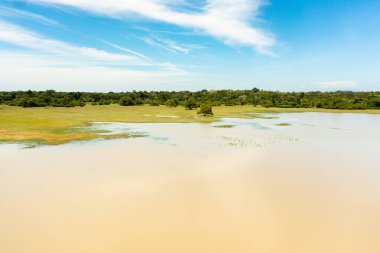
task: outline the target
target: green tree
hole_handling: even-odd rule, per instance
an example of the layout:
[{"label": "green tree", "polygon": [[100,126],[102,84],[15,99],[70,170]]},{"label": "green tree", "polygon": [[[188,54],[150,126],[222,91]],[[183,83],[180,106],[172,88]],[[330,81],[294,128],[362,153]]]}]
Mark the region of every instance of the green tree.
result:
[{"label": "green tree", "polygon": [[211,104],[202,104],[200,107],[199,111],[198,109],[198,114],[202,114],[204,116],[213,115],[212,106]]},{"label": "green tree", "polygon": [[157,100],[150,100],[149,103],[150,106],[159,106],[160,104],[161,103]]},{"label": "green tree", "polygon": [[144,104],[143,100],[140,98],[136,98],[134,102],[135,105],[139,105],[140,106]]},{"label": "green tree", "polygon": [[191,110],[197,107],[197,104],[195,100],[196,99],[190,98],[186,100],[184,105],[186,109]]},{"label": "green tree", "polygon": [[170,99],[166,101],[165,105],[169,107],[177,107],[178,105],[178,101],[174,99]]},{"label": "green tree", "polygon": [[119,102],[120,105],[123,106],[133,106],[134,104],[134,102],[131,97],[127,96],[123,97],[122,97]]},{"label": "green tree", "polygon": [[48,106],[59,107],[83,106],[87,104],[100,105],[105,105],[117,103],[124,106],[139,105],[142,103],[158,106],[164,104],[171,107],[181,104],[190,110],[196,108],[201,104],[224,105],[232,106],[250,104],[254,106],[289,108],[311,108],[342,109],[380,109],[380,91],[364,92],[338,91],[334,92],[288,92],[266,91],[255,88],[251,90],[214,90],[212,91],[204,90],[192,92],[188,91],[149,91],[113,92],[104,93],[94,92],[60,92],[52,90],[42,91],[0,91],[0,104],[5,104],[11,106],[36,107],[44,107]]}]

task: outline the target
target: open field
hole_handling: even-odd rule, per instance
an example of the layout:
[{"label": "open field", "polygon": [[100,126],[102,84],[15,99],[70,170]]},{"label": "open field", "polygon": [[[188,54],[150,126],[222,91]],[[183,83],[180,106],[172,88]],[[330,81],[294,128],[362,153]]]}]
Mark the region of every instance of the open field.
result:
[{"label": "open field", "polygon": [[223,117],[234,117],[247,118],[264,117],[256,113],[310,112],[359,113],[380,113],[380,110],[351,111],[318,109],[280,108],[267,108],[247,106],[225,106],[213,107],[214,117],[203,117],[198,115],[196,110],[187,110],[182,107],[171,108],[163,106],[138,106],[124,107],[117,105],[111,105],[107,106],[91,106],[68,108],[55,108],[51,107],[43,108],[24,108],[18,107],[0,106],[0,140],[3,142],[29,142],[45,144],[61,144],[73,141],[81,141],[99,138],[125,138],[134,136],[122,135],[111,135],[103,136],[100,132],[92,131],[86,131],[85,128],[79,128],[87,125],[92,122],[107,122],[162,123],[209,123],[215,121]]}]

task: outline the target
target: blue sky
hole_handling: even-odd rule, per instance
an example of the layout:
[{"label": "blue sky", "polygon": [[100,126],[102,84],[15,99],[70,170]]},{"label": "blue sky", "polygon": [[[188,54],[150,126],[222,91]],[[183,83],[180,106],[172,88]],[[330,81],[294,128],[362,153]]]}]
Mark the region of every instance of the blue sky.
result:
[{"label": "blue sky", "polygon": [[0,0],[0,90],[38,90],[53,89],[67,91],[188,90],[213,89],[250,89],[254,87],[269,90],[292,91],[329,90],[380,90],[380,1],[376,0],[178,0],[35,0],[22,1]]}]

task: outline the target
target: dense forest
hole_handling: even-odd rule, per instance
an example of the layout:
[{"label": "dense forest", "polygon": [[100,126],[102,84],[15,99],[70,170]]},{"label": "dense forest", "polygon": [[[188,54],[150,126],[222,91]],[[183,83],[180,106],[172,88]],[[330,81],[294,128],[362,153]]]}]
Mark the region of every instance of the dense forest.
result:
[{"label": "dense forest", "polygon": [[130,106],[147,104],[152,106],[165,105],[171,107],[175,107],[180,105],[190,109],[196,108],[203,104],[209,104],[214,106],[223,105],[229,106],[246,105],[269,107],[298,108],[315,108],[338,109],[380,109],[380,92],[353,92],[347,91],[325,92],[288,92],[266,91],[255,88],[250,90],[205,90],[193,92],[187,91],[150,91],[114,92],[103,93],[91,92],[58,92],[53,90],[39,91],[22,91],[0,92],[0,104],[13,106],[32,107],[69,107],[91,105],[100,105],[119,104],[123,106]]}]

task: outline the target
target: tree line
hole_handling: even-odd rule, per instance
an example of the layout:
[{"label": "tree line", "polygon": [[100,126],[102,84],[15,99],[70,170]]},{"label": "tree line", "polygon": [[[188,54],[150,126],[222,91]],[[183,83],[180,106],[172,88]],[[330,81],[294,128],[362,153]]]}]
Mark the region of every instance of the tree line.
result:
[{"label": "tree line", "polygon": [[295,108],[354,109],[380,109],[380,91],[368,92],[355,92],[347,91],[325,92],[289,92],[267,91],[255,88],[248,90],[204,90],[192,92],[190,91],[147,91],[113,92],[104,93],[94,92],[60,92],[52,90],[40,91],[6,91],[0,92],[0,104],[12,106],[33,107],[70,107],[90,105],[100,105],[119,104],[123,106],[135,106],[147,104],[153,106],[165,105],[170,107],[183,106],[189,109],[194,109],[199,107],[204,104],[215,106],[224,105],[228,106],[247,105],[270,107]]}]

